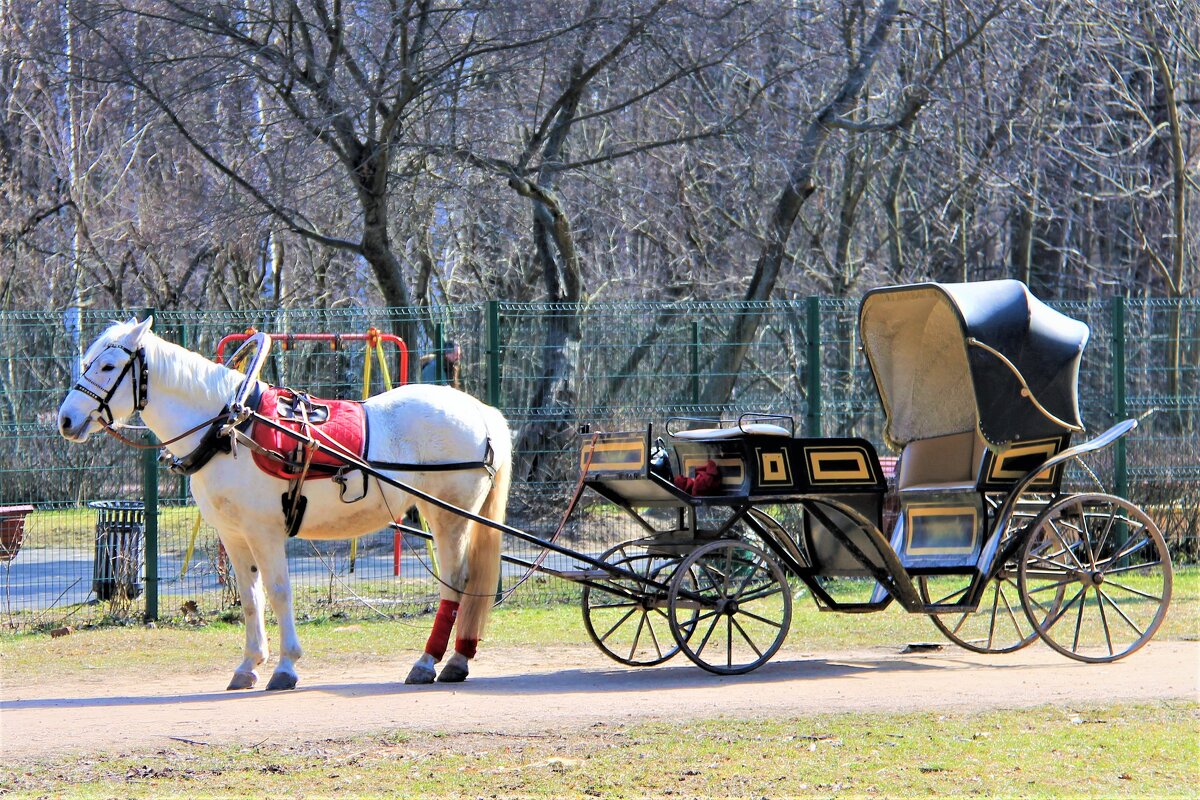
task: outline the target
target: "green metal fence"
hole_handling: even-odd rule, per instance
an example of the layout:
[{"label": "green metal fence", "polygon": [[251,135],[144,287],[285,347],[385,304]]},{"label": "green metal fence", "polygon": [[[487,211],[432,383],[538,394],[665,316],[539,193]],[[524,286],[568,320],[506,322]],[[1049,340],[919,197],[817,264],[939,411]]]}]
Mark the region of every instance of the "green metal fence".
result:
[{"label": "green metal fence", "polygon": [[[361,309],[156,313],[159,335],[212,357],[222,336],[255,327],[279,338],[263,377],[325,397],[361,397],[365,348],[357,342],[290,343],[287,334],[404,331],[414,360],[452,339],[463,351],[457,379],[463,389],[504,409],[515,432],[520,469],[513,487],[510,522],[519,528],[547,535],[556,528],[578,477],[579,424],[608,429],[642,429],[672,416],[765,411],[793,416],[807,435],[860,435],[881,445],[882,413],[857,339],[857,301],[810,297],[793,303],[626,303],[577,306],[496,302],[439,309]],[[0,507],[34,506],[25,518],[22,544],[0,551],[0,619],[17,626],[91,622],[104,618],[236,612],[236,589],[215,536],[189,505],[185,481],[159,468],[155,460],[103,436],[72,446],[55,432],[55,411],[72,379],[81,349],[121,312],[86,310],[82,312],[0,312]],[[1130,438],[1092,465],[1109,488],[1153,510],[1179,558],[1196,559],[1200,496],[1200,301],[1120,300],[1059,303],[1055,306],[1092,326],[1080,381],[1084,420],[1093,434],[1119,419],[1157,409]],[[422,611],[437,599],[424,545],[401,540],[398,576],[396,540],[389,530],[360,539],[353,561],[348,543],[288,543],[299,614],[401,614]],[[764,315],[726,409],[701,403],[710,369],[740,314]],[[638,534],[618,511],[590,499],[563,531],[566,542],[593,553]],[[112,544],[91,501],[130,500],[146,504],[141,540],[98,557],[97,539]],[[96,592],[97,573],[113,557],[140,590]],[[539,578],[521,585],[520,594],[533,600],[571,595],[572,586]],[[509,541],[509,552],[531,559],[536,548]],[[383,387],[376,367],[370,390]],[[1085,484],[1089,475],[1068,476]]]}]

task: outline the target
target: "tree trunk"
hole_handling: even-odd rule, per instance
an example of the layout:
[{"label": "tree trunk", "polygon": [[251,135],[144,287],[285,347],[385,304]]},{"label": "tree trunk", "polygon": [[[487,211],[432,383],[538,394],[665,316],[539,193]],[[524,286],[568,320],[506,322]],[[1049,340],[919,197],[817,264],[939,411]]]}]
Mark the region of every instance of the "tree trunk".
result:
[{"label": "tree trunk", "polygon": [[860,58],[847,76],[836,94],[809,123],[789,169],[787,181],[776,199],[751,282],[744,299],[748,304],[737,319],[727,340],[714,361],[713,372],[703,392],[702,403],[725,407],[729,402],[742,365],[763,319],[762,309],[751,304],[769,300],[781,271],[791,230],[802,207],[815,190],[815,172],[820,155],[836,121],[856,105],[876,60],[886,41],[899,9],[899,0],[886,0],[879,12],[872,35],[864,47]]}]

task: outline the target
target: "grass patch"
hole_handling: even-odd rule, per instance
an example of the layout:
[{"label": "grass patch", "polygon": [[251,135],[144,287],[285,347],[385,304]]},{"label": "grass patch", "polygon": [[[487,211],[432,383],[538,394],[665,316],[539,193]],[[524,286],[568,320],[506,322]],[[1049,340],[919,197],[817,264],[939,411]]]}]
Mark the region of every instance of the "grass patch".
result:
[{"label": "grass patch", "polygon": [[1200,707],[1190,702],[1074,708],[1055,707],[963,714],[824,715],[801,718],[760,720],[717,719],[695,723],[606,726],[539,736],[471,734],[452,737],[398,732],[296,745],[220,746],[186,745],[107,758],[82,757],[0,765],[0,776],[11,797],[301,797],[337,795],[427,797],[980,797],[1064,798],[1069,797],[1192,797],[1200,778]]}]

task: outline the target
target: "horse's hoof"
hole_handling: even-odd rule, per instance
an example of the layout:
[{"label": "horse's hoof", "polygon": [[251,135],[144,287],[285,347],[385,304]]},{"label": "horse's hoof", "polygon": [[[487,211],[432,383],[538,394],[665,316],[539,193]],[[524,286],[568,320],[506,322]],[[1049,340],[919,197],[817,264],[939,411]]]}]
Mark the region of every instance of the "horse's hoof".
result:
[{"label": "horse's hoof", "polygon": [[294,689],[298,681],[297,675],[284,672],[276,672],[272,677],[266,688],[268,691],[287,690]]},{"label": "horse's hoof", "polygon": [[227,687],[227,691],[251,689],[256,685],[257,677],[256,673],[239,671],[234,674],[232,679]]},{"label": "horse's hoof", "polygon": [[436,672],[432,669],[419,664],[413,666],[405,680],[405,684],[428,684],[433,683],[436,677]]},{"label": "horse's hoof", "polygon": [[460,666],[451,660],[442,670],[437,678],[438,682],[455,683],[464,681],[468,675],[468,669],[464,666]]}]

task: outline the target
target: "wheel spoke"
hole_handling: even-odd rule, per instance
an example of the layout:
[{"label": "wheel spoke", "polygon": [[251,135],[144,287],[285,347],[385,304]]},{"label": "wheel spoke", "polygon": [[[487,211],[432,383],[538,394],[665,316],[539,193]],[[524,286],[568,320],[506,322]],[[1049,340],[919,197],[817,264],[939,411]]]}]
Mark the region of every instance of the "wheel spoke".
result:
[{"label": "wheel spoke", "polygon": [[1078,608],[1077,618],[1074,635],[1072,650],[1079,651],[1079,639],[1082,626],[1087,595],[1088,586],[1082,587],[1082,598]]},{"label": "wheel spoke", "polygon": [[958,634],[962,627],[972,614],[974,612],[966,612],[961,615],[958,622],[954,627],[951,632],[954,636]]},{"label": "wheel spoke", "polygon": [[1113,601],[1112,598],[1098,588],[1098,591],[1102,600],[1106,600],[1131,629],[1138,634],[1139,639],[1145,636],[1145,631],[1141,630],[1125,613],[1118,604]]},{"label": "wheel spoke", "polygon": [[1085,589],[1081,588],[1067,604],[1043,621],[1039,628],[1043,631],[1049,631],[1070,609],[1073,604],[1083,596]]},{"label": "wheel spoke", "polygon": [[1025,634],[1022,630],[1017,617],[1007,597],[1003,592],[1002,587],[998,587],[1008,616],[1019,638],[1024,638]]},{"label": "wheel spoke", "polygon": [[726,664],[727,668],[732,669],[733,665],[733,647],[732,616],[726,615],[726,629],[725,633],[726,639]]},{"label": "wheel spoke", "polygon": [[754,651],[758,658],[762,658],[763,652],[751,638],[742,626],[734,617],[730,616],[729,619],[731,624],[741,635],[744,640]]},{"label": "wheel spoke", "polygon": [[737,613],[777,629],[782,626],[782,622],[773,620],[755,613],[739,608]]},{"label": "wheel spoke", "polygon": [[[1138,539],[1136,544],[1131,548],[1127,541],[1126,548],[1109,559],[1106,563],[1115,563],[1127,558],[1151,543],[1150,537],[1143,536]],[[1131,535],[1130,542],[1134,541],[1134,537]]]},{"label": "wheel spoke", "polygon": [[971,586],[966,586],[951,593],[936,601],[932,605],[942,605],[947,603],[950,599],[963,596]]},{"label": "wheel spoke", "polygon": [[1163,566],[1163,562],[1159,560],[1133,565],[1123,567],[1119,567],[1103,571],[1106,579],[1115,574],[1122,574],[1132,572],[1145,572],[1155,567],[1159,567]]},{"label": "wheel spoke", "polygon": [[699,645],[694,652],[698,655],[702,654],[703,651],[707,645],[711,636],[720,620],[721,615],[717,614],[712,614],[712,623],[703,637]]},{"label": "wheel spoke", "polygon": [[1044,565],[1048,568],[1055,571],[1062,572],[1069,571],[1074,572],[1070,565],[1057,561],[1053,560],[1041,555],[1030,553],[1030,560],[1038,562]]},{"label": "wheel spoke", "polygon": [[646,623],[646,616],[644,612],[638,621],[637,627],[631,644],[628,658],[632,661],[637,651],[637,648],[641,638],[642,632]]},{"label": "wheel spoke", "polygon": [[1107,521],[1105,525],[1103,534],[1096,547],[1096,553],[1103,553],[1108,540],[1109,535],[1114,527],[1117,514],[1117,507],[1113,505],[1108,516]]},{"label": "wheel spoke", "polygon": [[1103,629],[1105,635],[1105,639],[1109,656],[1114,655],[1111,632],[1109,627],[1104,609],[1104,599],[1103,594],[1097,586],[1097,602]]},{"label": "wheel spoke", "polygon": [[[1075,564],[1080,570],[1084,569],[1083,565],[1075,554],[1073,549],[1067,545],[1056,525],[1054,520],[1049,520],[1049,527],[1060,544],[1063,548],[1063,552],[1067,553]],[[1076,541],[1075,546],[1077,547],[1079,543]]]},{"label": "wheel spoke", "polygon": [[1110,579],[1109,577],[1110,573],[1106,573],[1105,576],[1104,586],[1116,587],[1122,590],[1146,599],[1161,603],[1162,596],[1150,594]]},{"label": "wheel spoke", "polygon": [[992,606],[989,619],[988,630],[986,645],[989,650],[992,648],[995,634],[995,627],[998,610],[1000,590],[999,582],[994,587]]},{"label": "wheel spoke", "polygon": [[637,608],[636,606],[631,605],[628,612],[623,615],[617,622],[612,625],[609,629],[600,639],[603,642],[607,642],[608,638],[617,630],[622,627],[627,620],[636,612]]},{"label": "wheel spoke", "polygon": [[1072,576],[1053,583],[1040,586],[1037,588],[1030,590],[1026,593],[1031,595],[1036,593],[1040,593],[1045,591],[1058,589],[1079,581],[1077,577]]},{"label": "wheel spoke", "polygon": [[1095,566],[1096,562],[1095,553],[1092,548],[1092,538],[1090,530],[1088,526],[1088,514],[1081,502],[1080,507],[1080,534],[1090,569],[1095,570]]}]

